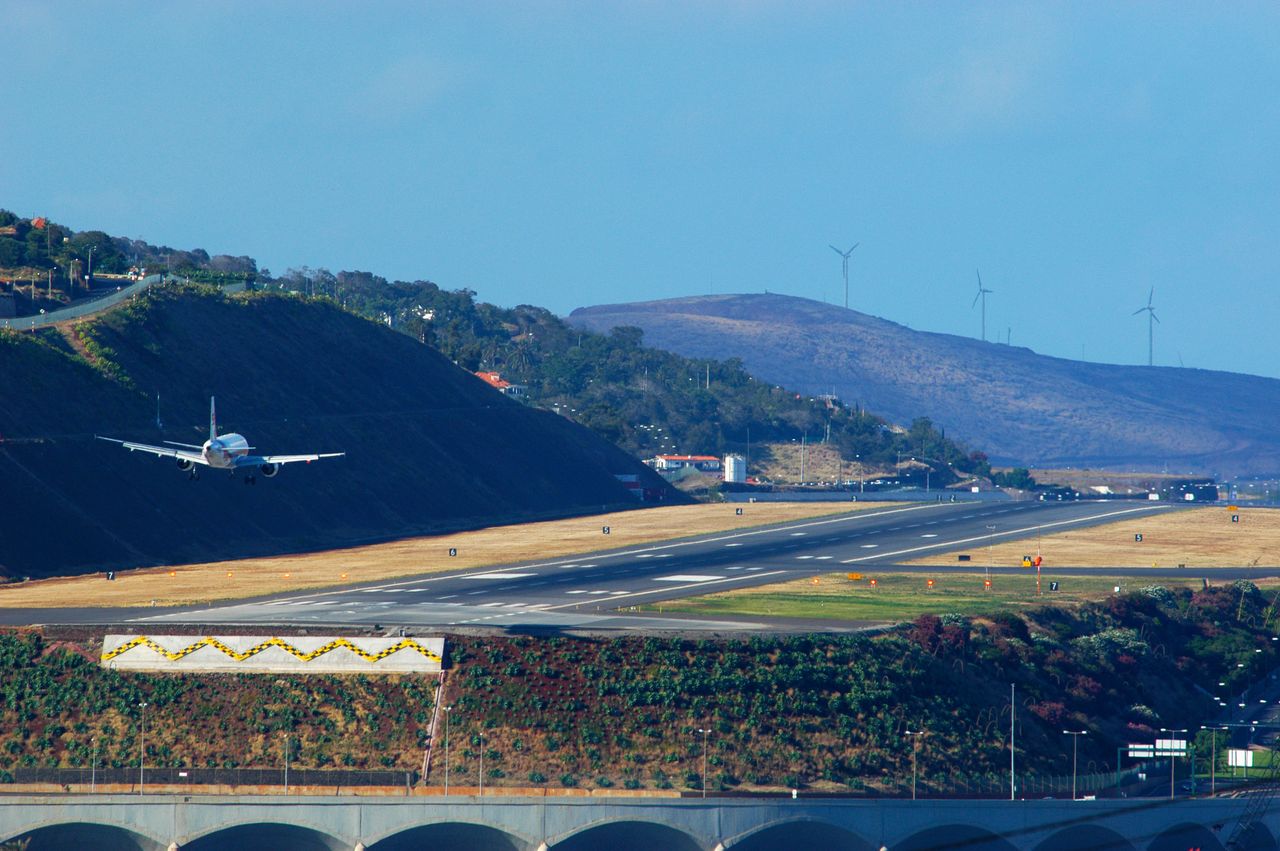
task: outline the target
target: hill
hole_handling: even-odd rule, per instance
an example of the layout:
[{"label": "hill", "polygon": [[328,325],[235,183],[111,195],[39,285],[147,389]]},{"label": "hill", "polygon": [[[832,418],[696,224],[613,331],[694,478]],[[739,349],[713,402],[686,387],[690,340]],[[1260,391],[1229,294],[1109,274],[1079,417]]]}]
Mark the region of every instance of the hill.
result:
[{"label": "hill", "polygon": [[370,272],[301,268],[274,277],[248,256],[211,255],[202,249],[180,250],[94,231],[78,232],[43,218],[25,219],[0,208],[0,290],[12,290],[20,316],[60,308],[74,296],[88,295],[84,288],[68,289],[94,258],[95,273],[167,269],[186,280],[331,299],[345,309],[384,324],[434,348],[466,370],[500,372],[503,380],[522,386],[527,403],[566,416],[634,455],[745,453],[751,461],[768,457],[767,443],[784,443],[808,435],[838,447],[843,458],[885,468],[900,457],[919,455],[941,460],[932,474],[938,482],[952,479],[946,465],[965,473],[986,474],[985,455],[970,453],[933,429],[927,420],[914,421],[910,434],[889,428],[881,417],[860,408],[846,408],[756,380],[737,360],[691,359],[643,344],[636,328],[608,334],[584,333],[543,308],[527,305],[505,308],[478,301],[471,290],[448,291],[427,280],[391,281]]},{"label": "hill", "polygon": [[984,448],[993,461],[1024,465],[1168,468],[1223,475],[1280,471],[1280,380],[1196,369],[1091,364],[1039,355],[1028,349],[909,329],[889,321],[809,300],[772,294],[707,296],[577,309],[568,320],[579,327],[601,331],[620,326],[639,326],[649,343],[690,357],[737,358],[759,378],[808,392],[833,392],[901,423],[923,415],[944,426],[949,436]]},{"label": "hill", "polygon": [[[258,293],[228,297],[209,287],[165,288],[87,324],[37,335],[0,334],[0,564],[9,575],[49,575],[122,566],[268,554],[637,504],[613,475],[636,473],[655,489],[664,484],[639,462],[577,424],[508,399],[428,347],[322,300]],[[222,429],[244,432],[260,452],[346,451],[347,457],[312,465],[289,465],[276,477],[249,488],[214,470],[191,482],[173,464],[93,439],[95,433],[155,443],[166,439],[199,444],[207,433],[209,395],[217,395]],[[155,422],[158,392],[164,428]]]},{"label": "hill", "polygon": [[768,454],[767,443],[782,444],[807,438],[837,447],[847,464],[859,457],[865,464],[886,468],[900,457],[925,456],[940,462],[931,474],[940,484],[952,479],[946,464],[961,472],[986,474],[985,456],[955,444],[923,418],[910,419],[911,429],[894,429],[881,417],[860,407],[832,404],[828,400],[756,378],[738,358],[688,358],[645,343],[639,328],[622,328],[599,334],[572,327],[545,309],[527,305],[504,308],[478,301],[470,290],[446,291],[429,281],[391,282],[368,273],[309,270],[306,275],[292,270],[281,278],[259,278],[256,287],[327,293],[353,311],[375,318],[436,348],[466,369],[499,371],[504,378],[522,385],[529,403],[560,412],[635,455],[745,453],[754,463]]}]

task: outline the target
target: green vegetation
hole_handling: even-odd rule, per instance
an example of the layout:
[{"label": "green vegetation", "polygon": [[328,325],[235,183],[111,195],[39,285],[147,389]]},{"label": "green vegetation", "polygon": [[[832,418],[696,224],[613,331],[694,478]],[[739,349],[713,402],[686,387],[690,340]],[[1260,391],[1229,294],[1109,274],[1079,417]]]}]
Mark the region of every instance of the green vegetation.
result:
[{"label": "green vegetation", "polygon": [[[772,441],[829,439],[847,460],[859,456],[868,464],[889,465],[901,455],[932,459],[934,483],[945,484],[952,479],[951,468],[984,476],[990,470],[982,453],[969,454],[924,418],[916,419],[906,431],[898,430],[870,412],[800,395],[754,379],[738,360],[691,359],[642,345],[642,331],[633,327],[615,328],[608,336],[574,328],[543,308],[524,305],[508,309],[477,301],[471,290],[447,291],[428,281],[392,282],[366,272],[331,273],[321,270],[292,271],[279,279],[260,281],[258,286],[327,295],[354,311],[387,324],[434,347],[468,371],[498,371],[506,380],[525,386],[531,403],[567,415],[629,452],[643,457],[657,453],[718,454]],[[914,474],[924,482],[923,466]]]},{"label": "green vegetation", "polygon": [[[24,219],[7,210],[0,210],[0,279],[33,277],[41,284],[51,281],[47,274],[52,271],[52,287],[62,298],[84,294],[84,277],[88,272],[91,257],[93,273],[121,275],[133,269],[146,269],[149,273],[169,271],[200,282],[219,284],[254,281],[258,273],[256,264],[250,257],[212,256],[202,249],[184,251],[121,237],[113,237],[101,231],[77,231],[42,218]],[[41,286],[37,295],[48,291]]]},{"label": "green vegetation", "polygon": [[[483,747],[487,784],[676,789],[701,787],[702,728],[712,729],[707,757],[710,788],[817,786],[845,790],[900,784],[911,768],[906,728],[929,731],[919,753],[924,788],[943,788],[1001,773],[1007,764],[1008,685],[1017,686],[1019,764],[1030,774],[1061,774],[1067,758],[1060,732],[1064,725],[1090,731],[1080,743],[1082,759],[1112,767],[1118,743],[1151,740],[1159,727],[1195,726],[1214,717],[1209,688],[1237,690],[1276,667],[1273,601],[1246,582],[1198,591],[1151,587],[1071,610],[1047,607],[982,616],[926,615],[882,635],[759,636],[742,641],[623,637],[614,639],[466,637],[451,640],[451,777],[456,785],[474,784]],[[429,681],[410,677],[162,676],[105,671],[66,645],[48,646],[38,633],[0,635],[0,771],[21,765],[83,766],[96,736],[106,764],[126,766],[136,758],[137,702],[148,701],[148,761],[167,766],[277,766],[280,736],[297,737],[296,766],[420,767],[433,703]]]},{"label": "green vegetation", "polygon": [[1027,468],[1017,467],[1006,471],[994,473],[991,477],[993,484],[999,487],[1006,487],[1027,490],[1035,489],[1037,485],[1036,479],[1032,476]]},{"label": "green vegetation", "polygon": [[[824,576],[817,585],[794,582],[786,585],[712,594],[645,606],[646,610],[718,615],[772,616],[894,623],[937,612],[964,612],[971,615],[985,615],[1046,605],[1062,605],[1099,600],[1113,594],[1118,585],[1124,590],[1134,587],[1133,578],[1100,576],[1043,577],[1041,595],[1037,596],[1035,571],[1018,574],[993,575],[990,590],[984,586],[984,574],[874,574],[875,586],[870,585],[871,575],[852,581],[843,573]],[[1200,586],[1200,580],[1165,583],[1173,587]],[[1059,591],[1050,591],[1050,584],[1055,578],[1059,583]]]}]

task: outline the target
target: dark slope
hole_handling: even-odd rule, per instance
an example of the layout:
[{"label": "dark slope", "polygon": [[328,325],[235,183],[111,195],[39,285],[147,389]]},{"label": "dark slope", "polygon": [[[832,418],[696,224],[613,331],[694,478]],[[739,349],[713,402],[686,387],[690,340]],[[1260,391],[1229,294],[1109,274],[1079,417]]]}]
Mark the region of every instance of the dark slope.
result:
[{"label": "dark slope", "polygon": [[914,330],[864,314],[803,299],[770,294],[707,296],[574,310],[569,321],[597,331],[627,325],[643,328],[647,344],[695,357],[741,357],[747,368],[762,379],[811,392],[834,392],[901,423],[926,415],[945,427],[948,435],[985,449],[994,460],[1039,465],[1159,466],[1221,474],[1280,471],[1280,381],[1241,374],[1163,367],[1150,368],[1082,363],[1039,355],[1027,349]]},{"label": "dark slope", "polygon": [[[636,505],[613,475],[637,472],[656,488],[662,482],[636,460],[566,419],[510,401],[430,348],[324,303],[281,296],[225,296],[187,291],[163,293],[101,318],[82,336],[97,364],[88,366],[55,331],[41,338],[6,334],[0,340],[0,543],[0,563],[10,575],[47,575],[116,566],[222,558],[327,547],[431,531]],[[208,470],[193,483],[170,462],[93,439],[95,433],[156,443],[166,439],[199,444],[206,437],[209,395],[217,395],[221,430],[244,433],[259,453],[346,451],[348,457],[285,467],[277,477],[248,487],[224,472]],[[155,426],[155,392],[160,392],[164,431]]]}]

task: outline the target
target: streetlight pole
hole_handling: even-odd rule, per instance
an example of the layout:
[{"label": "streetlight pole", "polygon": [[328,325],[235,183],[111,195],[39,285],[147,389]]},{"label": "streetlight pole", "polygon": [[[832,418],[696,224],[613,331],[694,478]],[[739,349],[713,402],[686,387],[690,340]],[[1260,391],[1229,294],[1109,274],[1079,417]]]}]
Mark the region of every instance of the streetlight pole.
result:
[{"label": "streetlight pole", "polygon": [[702,798],[706,799],[707,783],[707,748],[709,729],[705,728],[698,728],[697,732],[703,734],[703,749],[702,758]]},{"label": "streetlight pole", "polygon": [[141,711],[140,720],[140,738],[139,761],[139,795],[144,794],[145,746],[145,710],[148,706],[148,702],[140,702],[138,705]]},{"label": "streetlight pole", "polygon": [[918,760],[918,746],[919,736],[923,735],[925,731],[916,731],[906,730],[906,735],[912,737],[913,744],[912,753],[912,800],[917,800]]},{"label": "streetlight pole", "polygon": [[450,715],[452,706],[443,706],[440,708],[445,712],[446,720],[445,743],[445,796],[449,795],[449,771],[450,767],[449,750],[449,727]]},{"label": "streetlight pole", "polygon": [[1201,730],[1210,729],[1212,738],[1211,749],[1211,795],[1216,794],[1216,733],[1220,730],[1226,728],[1218,727],[1207,728],[1202,726]]},{"label": "streetlight pole", "polygon": [[284,743],[284,789],[286,796],[289,791],[289,774],[290,752],[290,747],[289,734],[286,732]]},{"label": "streetlight pole", "polygon": [[92,255],[97,246],[91,246],[88,251],[88,258],[86,280],[86,284],[88,288],[92,289]]},{"label": "streetlight pole", "polygon": [[[1170,799],[1174,799],[1175,795],[1175,775],[1176,755],[1171,746],[1170,751]],[[1187,734],[1188,728],[1179,729],[1160,728],[1161,732],[1172,734]],[[1175,739],[1170,741],[1177,741]]]},{"label": "streetlight pole", "polygon": [[1078,800],[1077,793],[1077,776],[1078,754],[1078,738],[1082,735],[1087,735],[1087,731],[1082,730],[1078,731],[1064,730],[1063,734],[1073,736],[1073,761],[1072,784],[1072,801]]},{"label": "streetlight pole", "polygon": [[91,766],[91,793],[96,790],[96,767],[98,747],[98,741],[95,736],[92,741],[93,747]]},{"label": "streetlight pole", "polygon": [[479,787],[478,796],[483,798],[483,768],[485,744],[483,732],[479,734],[480,744],[479,777]]}]

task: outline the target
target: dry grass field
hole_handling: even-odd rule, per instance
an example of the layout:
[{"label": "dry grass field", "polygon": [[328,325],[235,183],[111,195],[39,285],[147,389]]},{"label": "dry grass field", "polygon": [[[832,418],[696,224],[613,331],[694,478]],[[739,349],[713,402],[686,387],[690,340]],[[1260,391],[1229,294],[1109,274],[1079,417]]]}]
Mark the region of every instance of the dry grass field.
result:
[{"label": "dry grass field", "polygon": [[801,503],[706,504],[663,507],[520,525],[489,528],[440,536],[415,538],[341,550],[118,572],[115,582],[104,581],[103,574],[42,580],[0,587],[0,608],[107,606],[125,607],[186,605],[321,588],[536,559],[550,559],[715,532],[740,529],[884,506],[869,502]]},{"label": "dry grass field", "polygon": [[[1151,516],[1094,527],[1047,535],[1039,542],[1045,569],[1055,566],[1114,568],[1140,568],[1182,566],[1191,568],[1280,566],[1280,509],[1240,508],[1238,522],[1232,522],[1228,508],[1220,506],[1169,511]],[[1037,543],[1033,538],[1015,542],[994,544],[989,559],[987,546],[973,545],[964,550],[927,556],[909,563],[929,565],[956,565],[958,552],[969,553],[974,565],[1019,566],[1023,555],[1036,553]]]}]

